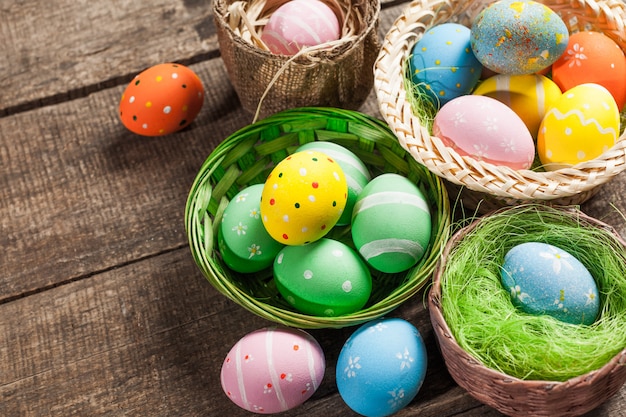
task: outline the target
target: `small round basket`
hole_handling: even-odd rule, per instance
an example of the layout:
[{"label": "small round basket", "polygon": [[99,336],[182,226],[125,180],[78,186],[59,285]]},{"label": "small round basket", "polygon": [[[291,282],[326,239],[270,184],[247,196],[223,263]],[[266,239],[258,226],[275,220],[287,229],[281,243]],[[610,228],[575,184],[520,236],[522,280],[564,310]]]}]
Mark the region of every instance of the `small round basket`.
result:
[{"label": "small round basket", "polygon": [[[626,134],[622,134],[614,146],[596,159],[578,164],[572,167],[549,172],[530,170],[516,170],[502,166],[497,166],[465,156],[461,156],[454,150],[444,145],[416,115],[405,87],[405,62],[408,58],[414,45],[430,27],[447,22],[455,22],[470,27],[475,16],[492,1],[486,0],[414,0],[394,23],[385,38],[374,68],[375,79],[374,84],[381,113],[402,144],[416,160],[444,179],[450,195],[459,198],[465,206],[479,209],[483,213],[506,206],[524,203],[580,204],[594,195],[598,186],[608,181],[626,168]],[[561,16],[571,33],[583,30],[601,31],[615,41],[626,52],[626,3],[619,1],[569,0],[538,0]]]},{"label": "small round basket", "polygon": [[[531,203],[513,208],[502,208],[483,217],[456,232],[446,246],[441,260],[436,266],[428,299],[430,317],[439,347],[448,370],[455,381],[473,397],[507,415],[514,416],[578,416],[595,408],[618,392],[626,379],[626,335],[623,330],[626,322],[626,244],[611,227],[582,213],[578,209]],[[587,326],[564,323],[547,316],[526,314],[515,309],[508,293],[500,283],[500,266],[506,253],[512,246],[529,241],[543,241],[564,249],[579,259],[593,275],[600,293],[601,313],[594,324]],[[471,272],[461,274],[464,269]]]},{"label": "small round basket", "polygon": [[[449,237],[450,221],[450,209],[447,193],[439,178],[420,165],[401,148],[393,134],[383,122],[359,112],[341,109],[309,107],[284,111],[252,124],[234,133],[217,146],[202,166],[191,188],[185,210],[185,224],[193,257],[205,277],[218,291],[258,316],[288,326],[300,328],[337,328],[359,324],[384,315],[411,297],[429,281],[434,267]],[[264,182],[273,167],[303,144],[312,141],[332,141],[352,151],[365,163],[373,177],[382,173],[391,172],[406,176],[420,188],[429,201],[432,220],[431,238],[428,249],[417,265],[405,272],[393,274],[372,273],[373,289],[370,299],[362,310],[350,314],[334,317],[317,317],[297,312],[281,297],[275,286],[271,269],[253,274],[240,274],[228,269],[222,261],[216,243],[217,226],[230,199],[247,186]],[[349,226],[333,228],[326,237],[349,240]]]},{"label": "small round basket", "polygon": [[293,57],[271,53],[261,39],[259,34],[273,12],[289,0],[214,0],[214,16],[221,55],[231,82],[245,110],[263,117],[285,109],[308,106],[326,106],[357,110],[364,102],[373,88],[373,75],[372,68],[380,47],[378,32],[378,18],[380,10],[380,0],[322,0],[334,10],[342,28],[340,40],[306,48]]}]

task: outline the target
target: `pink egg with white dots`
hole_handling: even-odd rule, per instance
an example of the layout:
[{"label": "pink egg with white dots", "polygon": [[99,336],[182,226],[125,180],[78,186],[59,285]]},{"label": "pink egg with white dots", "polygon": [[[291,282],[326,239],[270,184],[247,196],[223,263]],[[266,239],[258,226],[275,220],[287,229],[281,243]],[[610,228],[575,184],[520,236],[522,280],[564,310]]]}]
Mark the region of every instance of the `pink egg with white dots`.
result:
[{"label": "pink egg with white dots", "polygon": [[304,48],[318,45],[337,40],[341,37],[341,31],[339,21],[337,17],[330,7],[320,0],[291,0],[278,8],[271,15],[261,34],[261,38],[272,53],[282,55],[294,55]]},{"label": "pink egg with white dots", "polygon": [[231,348],[222,365],[220,378],[223,390],[230,400],[245,410],[261,414],[273,414],[289,410],[300,405],[310,398],[320,385],[325,374],[325,358],[321,347],[311,335],[302,330],[290,328],[276,328],[272,327],[256,330],[244,336]]}]

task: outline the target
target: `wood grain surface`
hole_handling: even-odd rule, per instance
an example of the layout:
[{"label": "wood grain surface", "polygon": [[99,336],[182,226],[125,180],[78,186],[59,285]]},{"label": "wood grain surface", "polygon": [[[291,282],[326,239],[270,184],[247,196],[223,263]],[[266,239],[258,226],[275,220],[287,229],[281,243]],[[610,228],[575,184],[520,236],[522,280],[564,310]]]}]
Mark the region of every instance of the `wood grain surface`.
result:
[{"label": "wood grain surface", "polygon": [[[204,279],[190,256],[183,220],[186,197],[200,165],[221,140],[252,121],[252,115],[242,109],[220,58],[209,0],[95,1],[77,0],[0,0],[0,416],[250,416],[225,398],[219,382],[219,369],[228,350],[246,333],[271,324],[220,295]],[[199,117],[186,129],[173,135],[142,139],[122,127],[116,109],[125,85],[142,69],[163,62],[178,62],[190,66],[204,82],[207,97]],[[498,412],[474,400],[451,379],[440,356],[421,293],[391,314],[411,321],[424,336],[430,357],[426,381],[416,399],[396,416],[501,416]],[[326,353],[327,371],[321,387],[307,403],[283,416],[356,416],[340,399],[334,380],[334,368],[341,346],[354,329],[311,331]],[[596,197],[582,206],[583,211],[610,224],[626,238],[626,175],[621,175],[601,189]],[[626,416],[626,388],[615,397],[587,416]],[[381,37],[406,5],[406,0],[384,2],[379,24]],[[360,111],[379,117],[374,92]]]}]

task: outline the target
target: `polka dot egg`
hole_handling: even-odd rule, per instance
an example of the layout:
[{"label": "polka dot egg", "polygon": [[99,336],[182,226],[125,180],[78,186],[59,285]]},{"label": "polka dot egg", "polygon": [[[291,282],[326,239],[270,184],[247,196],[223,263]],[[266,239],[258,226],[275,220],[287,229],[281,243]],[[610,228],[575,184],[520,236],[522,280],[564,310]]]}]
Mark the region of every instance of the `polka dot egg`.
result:
[{"label": "polka dot egg", "polygon": [[413,82],[423,91],[431,97],[437,105],[442,105],[454,98],[471,92],[480,77],[482,66],[472,52],[470,42],[470,29],[462,25],[454,23],[445,23],[433,27],[424,33],[423,37],[414,45],[409,62]]},{"label": "polka dot egg", "polygon": [[202,107],[204,99],[204,88],[198,76],[189,68],[179,64],[167,63],[153,66],[142,72],[133,79],[126,88],[119,104],[119,115],[124,126],[134,133],[145,136],[159,136],[173,133],[186,127],[195,119]]},{"label": "polka dot egg", "polygon": [[597,84],[590,83],[577,86],[565,92],[555,103],[545,116],[540,127],[537,139],[537,152],[544,168],[550,171],[572,166],[585,161],[595,159],[614,145],[618,139],[620,128],[620,114],[613,96],[607,89]]},{"label": "polka dot egg", "polygon": [[318,342],[309,334],[299,329],[272,327],[257,330],[242,337],[231,349],[223,362],[220,377],[223,390],[227,397],[238,406],[250,412],[261,414],[273,414],[292,409],[302,404],[313,395],[322,382],[325,371],[325,360],[323,351]]},{"label": "polka dot egg", "polygon": [[598,315],[600,307],[598,288],[592,276],[585,266],[576,258],[565,250],[546,243],[536,242],[527,242],[513,247],[506,253],[501,271],[501,278],[503,286],[510,294],[512,302],[519,309],[527,313],[537,315],[549,315],[561,321],[574,324],[592,324]]},{"label": "polka dot egg", "polygon": [[393,273],[404,271],[412,267],[422,258],[428,247],[432,226],[429,205],[421,190],[407,178],[397,174],[387,173],[379,176],[370,181],[358,198],[353,211],[352,226],[352,238],[357,249],[370,266],[382,272]]},{"label": "polka dot egg", "polygon": [[358,328],[345,343],[341,350],[337,361],[336,372],[337,388],[342,399],[350,408],[359,414],[368,417],[385,417],[396,413],[409,404],[417,395],[425,379],[428,359],[426,347],[418,330],[408,321],[398,318],[376,319]]},{"label": "polka dot egg", "polygon": [[336,224],[342,214],[347,202],[348,188],[346,178],[340,166],[334,159],[323,153],[317,151],[307,150],[290,155],[276,165],[266,180],[262,194],[261,207],[261,215],[265,228],[274,239],[286,245],[299,245],[316,241],[328,233]]},{"label": "polka dot egg", "polygon": [[317,316],[332,317],[355,312],[362,308],[368,300],[372,289],[372,280],[368,267],[355,251],[343,243],[332,239],[323,238],[315,242],[306,245],[292,246],[285,246],[278,255],[274,263],[274,276],[277,288],[286,301],[300,312]]},{"label": "polka dot egg", "polygon": [[371,175],[366,165],[353,152],[342,146],[332,142],[322,141],[314,141],[301,146],[297,151],[310,150],[315,150],[324,153],[334,159],[340,166],[345,174],[348,187],[348,197],[345,209],[337,224],[342,226],[350,224],[352,211],[354,205],[359,194],[371,179]]}]

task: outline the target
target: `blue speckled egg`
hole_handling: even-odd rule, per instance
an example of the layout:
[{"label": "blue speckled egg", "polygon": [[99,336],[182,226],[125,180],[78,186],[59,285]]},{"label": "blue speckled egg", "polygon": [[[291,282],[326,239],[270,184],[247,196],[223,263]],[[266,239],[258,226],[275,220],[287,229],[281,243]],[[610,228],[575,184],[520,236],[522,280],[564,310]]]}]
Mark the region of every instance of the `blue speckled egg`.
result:
[{"label": "blue speckled egg", "polygon": [[379,417],[388,416],[395,413],[410,403],[415,397],[423,384],[427,367],[427,351],[419,331],[407,321],[397,318],[383,318],[366,323],[356,330],[345,343],[339,355],[336,368],[336,377],[337,387],[341,397],[352,410],[366,417]]},{"label": "blue speckled egg", "polygon": [[536,73],[552,65],[566,50],[569,38],[569,34],[566,26],[561,17],[548,7],[538,2],[527,0],[501,0],[492,4],[481,12],[477,17],[471,27],[471,47],[477,59],[487,68],[498,73],[515,75]]},{"label": "blue speckled egg", "polygon": [[353,208],[357,198],[363,189],[371,179],[371,175],[366,165],[360,160],[358,156],[348,149],[336,143],[325,141],[313,141],[305,144],[299,147],[296,152],[307,150],[312,150],[324,153],[335,160],[341,168],[346,178],[348,189],[348,195],[346,205],[342,214],[336,224],[340,226],[350,224]]},{"label": "blue speckled egg", "polygon": [[470,42],[470,29],[462,25],[454,23],[445,23],[433,27],[424,33],[423,37],[413,46],[412,53],[409,62],[413,82],[417,85],[433,99],[435,103],[442,105],[456,97],[470,93],[480,78],[482,66],[472,52]]},{"label": "blue speckled egg", "polygon": [[509,250],[505,256],[501,272],[501,280],[505,289],[510,292],[512,303],[524,312],[537,315],[545,314],[567,323],[588,325],[593,323],[598,315],[600,306],[598,289],[594,279],[585,266],[577,259],[566,251],[549,244],[537,242],[529,242],[515,246]]}]

